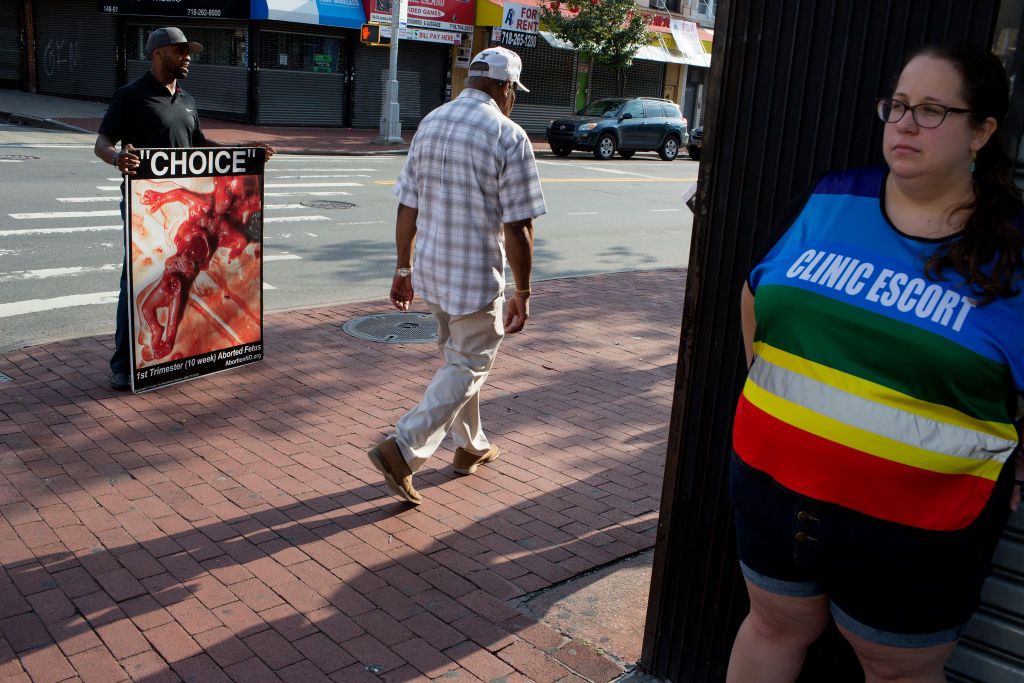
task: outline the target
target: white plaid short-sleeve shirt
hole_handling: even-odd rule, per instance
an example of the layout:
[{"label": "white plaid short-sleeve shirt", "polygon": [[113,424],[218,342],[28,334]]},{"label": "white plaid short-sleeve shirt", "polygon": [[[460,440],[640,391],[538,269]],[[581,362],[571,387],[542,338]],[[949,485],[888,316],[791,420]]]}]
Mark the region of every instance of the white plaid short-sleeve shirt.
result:
[{"label": "white plaid short-sleeve shirt", "polygon": [[426,300],[436,304],[451,315],[465,315],[479,310],[503,293],[505,255],[503,223],[537,217],[547,212],[531,144],[523,128],[502,114],[494,100],[483,91],[467,88],[454,100],[432,111],[422,120],[412,142],[408,157],[393,190],[402,204],[418,210],[413,287]]}]

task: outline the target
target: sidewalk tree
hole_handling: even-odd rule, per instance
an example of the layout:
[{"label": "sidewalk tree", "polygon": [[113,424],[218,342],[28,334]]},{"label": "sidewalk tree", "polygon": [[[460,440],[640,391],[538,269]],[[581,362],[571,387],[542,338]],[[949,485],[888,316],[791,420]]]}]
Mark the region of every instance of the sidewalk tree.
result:
[{"label": "sidewalk tree", "polygon": [[619,95],[624,94],[626,71],[640,47],[648,43],[648,26],[651,19],[637,10],[636,0],[554,0],[541,7],[541,25],[552,32],[560,39],[571,43],[579,53],[581,59],[593,65],[602,65],[615,71]]}]

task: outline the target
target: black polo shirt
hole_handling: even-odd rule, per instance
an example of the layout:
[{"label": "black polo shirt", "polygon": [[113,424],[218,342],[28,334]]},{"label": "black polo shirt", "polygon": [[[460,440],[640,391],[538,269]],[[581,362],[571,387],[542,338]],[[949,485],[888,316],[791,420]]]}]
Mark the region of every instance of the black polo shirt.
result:
[{"label": "black polo shirt", "polygon": [[124,145],[131,144],[136,148],[200,147],[209,145],[201,129],[194,99],[177,85],[173,97],[168,88],[157,81],[150,72],[146,72],[143,76],[117,90],[109,105],[98,132],[110,138],[115,144],[119,141]]}]

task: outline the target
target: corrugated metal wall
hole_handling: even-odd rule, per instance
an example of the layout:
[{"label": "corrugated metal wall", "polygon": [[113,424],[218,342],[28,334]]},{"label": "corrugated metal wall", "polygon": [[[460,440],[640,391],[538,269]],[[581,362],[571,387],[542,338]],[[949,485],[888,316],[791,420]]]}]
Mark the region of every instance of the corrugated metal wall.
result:
[{"label": "corrugated metal wall", "polygon": [[321,73],[264,69],[259,70],[259,95],[258,124],[263,125],[284,125],[341,126],[344,121],[346,76],[342,73]]},{"label": "corrugated metal wall", "polygon": [[[748,606],[737,565],[727,484],[733,410],[744,376],[738,303],[739,293],[756,240],[756,226],[766,226],[787,201],[824,171],[880,162],[881,124],[873,114],[873,99],[888,92],[906,53],[929,41],[956,38],[988,44],[999,2],[992,0],[913,0],[897,3],[879,0],[780,0],[768,3],[752,0],[721,0],[716,18],[716,36],[710,83],[711,90],[684,309],[679,367],[671,421],[663,497],[641,668],[656,676],[680,682],[722,680],[734,634]],[[840,681],[851,674],[851,662],[827,643],[810,657],[804,680]],[[1020,601],[1019,593],[1008,593],[1002,597]]]},{"label": "corrugated metal wall", "polygon": [[[639,96],[656,97],[662,97],[664,90],[665,63],[648,60],[635,59],[626,71],[626,77],[622,96],[629,97]],[[591,69],[587,101],[591,102],[603,98],[620,96],[615,71],[603,66],[598,66]]]},{"label": "corrugated metal wall", "polygon": [[[398,69],[400,117],[402,129],[414,129],[425,115],[442,103],[450,50],[448,45],[409,40],[399,42]],[[389,70],[389,48],[359,44],[354,51],[352,127],[379,127]]]},{"label": "corrugated metal wall", "polygon": [[[246,113],[248,104],[248,68],[243,66],[238,67],[204,64],[194,64],[190,66],[188,77],[179,81],[179,85],[194,98],[201,113],[205,115],[209,113]],[[139,60],[127,60],[127,83],[135,80],[150,70],[152,62]]]},{"label": "corrugated metal wall", "polygon": [[35,35],[37,75],[39,92],[45,94],[99,99],[112,96],[117,82],[116,35],[116,16],[98,13],[95,3],[72,0],[34,0]]},{"label": "corrugated metal wall", "polygon": [[11,2],[0,5],[0,84],[9,87],[21,87],[24,79],[21,37],[21,13],[18,4]]},{"label": "corrugated metal wall", "polygon": [[994,572],[985,584],[982,594],[982,607],[969,624],[965,634],[946,667],[951,681],[966,681],[1012,683],[1024,683],[1024,510],[1020,510],[1012,517],[994,558]]},{"label": "corrugated metal wall", "polygon": [[[541,36],[535,48],[511,48],[520,55],[523,62],[522,80],[531,92],[518,94],[511,118],[529,133],[543,133],[553,119],[571,115],[574,111],[577,62],[577,51],[553,47]],[[490,46],[498,46],[496,42],[491,41]]]}]

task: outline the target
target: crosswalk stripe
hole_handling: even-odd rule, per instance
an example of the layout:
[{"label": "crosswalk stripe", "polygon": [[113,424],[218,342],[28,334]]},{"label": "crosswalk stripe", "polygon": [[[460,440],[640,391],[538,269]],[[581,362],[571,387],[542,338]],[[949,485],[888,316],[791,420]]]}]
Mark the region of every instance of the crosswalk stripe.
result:
[{"label": "crosswalk stripe", "polygon": [[293,222],[316,221],[330,221],[328,217],[320,215],[312,215],[308,216],[264,217],[264,223],[279,222]]},{"label": "crosswalk stripe", "polygon": [[110,216],[120,216],[120,210],[100,210],[98,211],[83,211],[49,212],[19,213],[8,214],[11,218],[18,219],[44,219],[67,218],[105,217]]},{"label": "crosswalk stripe", "polygon": [[[275,174],[273,179],[300,179],[323,178],[350,178],[354,177],[367,178],[372,176],[365,174],[356,174],[328,174],[279,175]],[[360,170],[369,171],[374,169],[352,169],[355,170]]]},{"label": "crosswalk stripe", "polygon": [[10,237],[34,234],[58,234],[99,231],[123,231],[123,225],[107,225],[102,226],[65,227],[59,228],[36,228],[12,230],[0,230],[0,237]]},{"label": "crosswalk stripe", "polygon": [[320,191],[298,192],[265,192],[263,197],[283,197],[306,196],[350,196],[352,193],[340,190],[333,191]]},{"label": "crosswalk stripe", "polygon": [[360,187],[364,184],[356,182],[317,182],[315,183],[267,183],[264,187],[277,189],[284,188],[319,187]]},{"label": "crosswalk stripe", "polygon": [[101,304],[117,303],[119,291],[70,295],[46,299],[36,299],[0,304],[0,318],[71,307]]},{"label": "crosswalk stripe", "polygon": [[18,280],[25,280],[46,279],[56,277],[63,277],[87,274],[97,272],[119,270],[123,264],[115,263],[92,267],[76,266],[72,267],[15,271],[7,273],[0,273],[0,282]]}]

